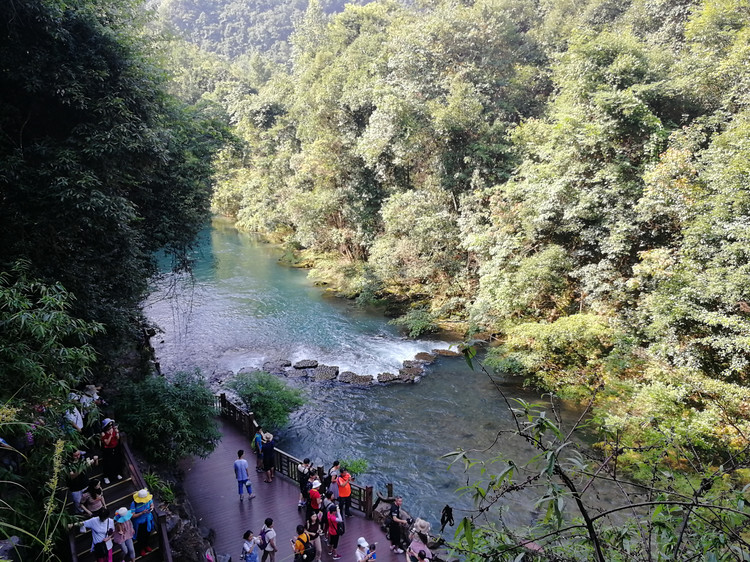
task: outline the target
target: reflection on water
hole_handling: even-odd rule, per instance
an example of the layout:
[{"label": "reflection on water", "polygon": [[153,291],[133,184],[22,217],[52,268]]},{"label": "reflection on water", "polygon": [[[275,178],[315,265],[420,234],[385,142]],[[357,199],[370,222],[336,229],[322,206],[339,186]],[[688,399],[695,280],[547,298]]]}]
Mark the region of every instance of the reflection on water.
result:
[{"label": "reflection on water", "polygon": [[[406,339],[378,313],[357,308],[347,301],[328,298],[306,278],[306,272],[277,265],[278,251],[238,232],[226,222],[218,220],[201,237],[193,279],[166,276],[147,303],[146,313],[164,332],[153,339],[164,372],[199,367],[206,373],[261,366],[265,360],[280,358],[292,360],[310,358],[354,372],[371,374],[396,370],[404,359],[411,359],[417,352],[450,345],[445,342],[415,341]],[[472,454],[484,459],[501,454],[521,462],[533,454],[525,444],[504,434],[515,427],[511,414],[486,374],[471,371],[462,359],[439,359],[419,384],[360,388],[338,384],[308,384],[292,379],[289,384],[305,385],[309,402],[293,416],[289,427],[279,432],[279,447],[299,457],[308,456],[318,464],[329,466],[335,458],[366,458],[371,468],[358,480],[385,493],[385,483],[392,482],[412,515],[425,518],[437,525],[443,505],[453,504],[457,521],[473,506],[470,496],[458,496],[454,490],[466,484],[466,475],[439,457],[460,448],[473,450]],[[534,498],[522,494],[503,499],[506,523],[527,526],[535,516]],[[538,395],[528,393],[513,380],[499,380],[508,395],[539,402]],[[501,472],[501,464],[492,469]]]}]

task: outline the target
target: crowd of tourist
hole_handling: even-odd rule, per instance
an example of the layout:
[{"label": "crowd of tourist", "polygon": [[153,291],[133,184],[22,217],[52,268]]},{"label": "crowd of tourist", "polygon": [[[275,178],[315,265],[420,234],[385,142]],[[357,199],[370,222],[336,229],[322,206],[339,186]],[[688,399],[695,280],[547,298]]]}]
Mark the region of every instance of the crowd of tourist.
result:
[{"label": "crowd of tourist", "polygon": [[[141,557],[154,550],[150,544],[150,535],[155,526],[153,495],[146,489],[138,490],[133,494],[129,505],[121,506],[112,514],[105,500],[103,487],[122,480],[123,460],[121,436],[116,421],[108,417],[98,420],[98,412],[105,403],[99,395],[100,388],[89,384],[81,390],[70,394],[72,405],[64,419],[70,431],[80,433],[82,442],[87,443],[101,454],[90,455],[86,450],[76,449],[71,453],[66,463],[67,486],[71,499],[73,512],[83,518],[77,523],[71,523],[70,528],[79,527],[80,532],[91,532],[91,549],[98,562],[112,562],[115,544],[120,546],[123,561],[135,561],[137,552]],[[102,478],[93,477],[101,469]]]},{"label": "crowd of tourist", "polygon": [[[99,423],[87,418],[99,410],[91,406],[100,403],[97,387],[89,386],[75,396],[80,405],[71,409],[65,417],[72,431],[81,432],[98,454],[89,455],[87,451],[78,449],[72,452],[66,466],[68,487],[74,512],[83,518],[70,526],[91,533],[91,549],[98,562],[112,562],[115,545],[119,545],[123,561],[134,562],[137,555],[144,556],[153,550],[149,541],[155,522],[153,497],[146,488],[136,491],[128,505],[118,506],[113,516],[105,500],[103,486],[122,480],[123,459],[121,438],[118,426],[114,419],[106,417]],[[299,524],[291,544],[295,562],[321,562],[325,552],[331,560],[340,560],[339,542],[346,529],[346,518],[351,517],[352,474],[337,460],[325,471],[315,468],[308,457],[297,465],[299,492],[297,509],[304,512],[303,523]],[[401,514],[402,498],[397,497],[392,502],[385,522],[393,553],[405,554],[408,562],[430,561],[433,557],[427,545],[429,538],[429,523],[420,519],[410,528],[411,521]],[[244,533],[240,560],[247,562],[276,562],[276,554],[280,551],[273,519],[267,517],[258,535],[249,530]],[[275,437],[259,428],[250,444],[256,456],[255,471],[263,476],[263,482],[272,483],[275,477]],[[239,498],[243,503],[246,493],[249,500],[256,498],[249,475],[250,467],[243,450],[239,450],[233,464]],[[359,562],[377,560],[376,545],[359,536],[352,560]]]},{"label": "crowd of tourist", "polygon": [[[339,551],[339,540],[346,530],[346,518],[351,517],[351,486],[354,476],[338,461],[334,461],[326,472],[314,467],[309,458],[305,458],[297,465],[297,478],[299,485],[298,510],[304,510],[304,523],[297,525],[295,537],[290,539],[295,562],[321,562],[325,551],[331,560],[340,560],[342,556]],[[385,520],[392,552],[399,555],[404,554],[407,562],[419,562],[433,559],[433,554],[427,545],[430,534],[430,523],[419,518],[414,522],[401,514],[402,498],[397,496],[392,502]],[[276,556],[280,549],[273,519],[267,517],[258,535],[249,530],[244,533],[240,561],[245,562],[276,562]],[[256,471],[264,475],[264,482],[270,483],[274,478],[275,444],[273,436],[259,427],[252,441],[252,447],[257,456]],[[238,450],[234,467],[241,502],[246,490],[250,498],[254,497],[247,473],[247,461],[243,460],[244,450]],[[358,562],[377,560],[376,543],[371,543],[363,537],[359,537],[351,560]]]}]

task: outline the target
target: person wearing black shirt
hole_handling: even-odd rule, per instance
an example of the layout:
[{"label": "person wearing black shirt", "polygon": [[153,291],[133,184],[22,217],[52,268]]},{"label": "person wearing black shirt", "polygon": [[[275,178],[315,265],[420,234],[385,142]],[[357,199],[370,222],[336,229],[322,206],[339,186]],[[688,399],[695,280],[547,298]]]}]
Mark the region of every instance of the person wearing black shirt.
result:
[{"label": "person wearing black shirt", "polygon": [[391,506],[389,514],[390,521],[389,526],[389,531],[391,546],[391,550],[397,554],[401,554],[404,552],[401,546],[401,524],[407,524],[406,520],[401,518],[401,514],[400,510],[403,500],[401,496],[397,496]]}]

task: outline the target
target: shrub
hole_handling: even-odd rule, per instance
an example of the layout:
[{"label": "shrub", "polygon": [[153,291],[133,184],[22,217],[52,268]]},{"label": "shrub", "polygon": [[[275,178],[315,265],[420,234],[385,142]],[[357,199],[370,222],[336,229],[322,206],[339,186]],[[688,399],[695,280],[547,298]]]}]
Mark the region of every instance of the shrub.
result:
[{"label": "shrub", "polygon": [[369,469],[369,464],[367,460],[363,458],[343,458],[340,462],[340,466],[347,469],[351,474],[356,476],[365,473]]},{"label": "shrub", "polygon": [[129,433],[134,445],[140,449],[149,461],[157,463],[173,463],[185,456],[196,455],[204,458],[213,451],[221,437],[215,419],[216,411],[213,394],[198,370],[192,373],[179,372],[170,381],[160,376],[152,376],[138,383],[127,381],[119,387],[120,395],[115,405],[117,418],[123,429]]},{"label": "shrub", "polygon": [[236,392],[247,408],[254,413],[255,419],[265,428],[274,430],[283,426],[288,422],[289,414],[304,404],[303,394],[301,390],[288,387],[284,382],[273,375],[260,371],[250,373],[239,373],[226,385],[231,389]]},{"label": "shrub", "polygon": [[415,338],[423,334],[436,332],[439,328],[435,321],[435,316],[425,307],[419,307],[411,310],[401,317],[390,321],[390,323],[407,329],[410,337]]}]

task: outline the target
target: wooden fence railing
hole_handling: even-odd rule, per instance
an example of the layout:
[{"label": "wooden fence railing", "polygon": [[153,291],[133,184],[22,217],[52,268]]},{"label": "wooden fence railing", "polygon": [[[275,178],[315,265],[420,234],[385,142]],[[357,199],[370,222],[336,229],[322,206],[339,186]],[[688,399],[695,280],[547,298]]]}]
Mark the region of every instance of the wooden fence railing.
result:
[{"label": "wooden fence railing", "polygon": [[[164,512],[156,511],[156,531],[162,556],[163,562],[173,562],[172,554],[167,532],[166,523],[166,516]],[[122,439],[123,458],[133,482],[138,490],[148,488],[143,476],[139,469],[131,450],[126,439]]]},{"label": "wooden fence railing", "polygon": [[[216,397],[215,405],[223,418],[231,421],[251,442],[259,426],[252,413],[248,413],[232,402],[223,393]],[[351,500],[352,508],[364,513],[368,518],[372,518],[373,508],[373,490],[371,486],[360,486],[352,481],[351,486],[352,491]],[[297,466],[301,460],[280,449],[275,448],[275,463],[276,471],[296,482],[297,478]],[[322,479],[325,474],[325,467],[318,467],[318,472]]]}]

